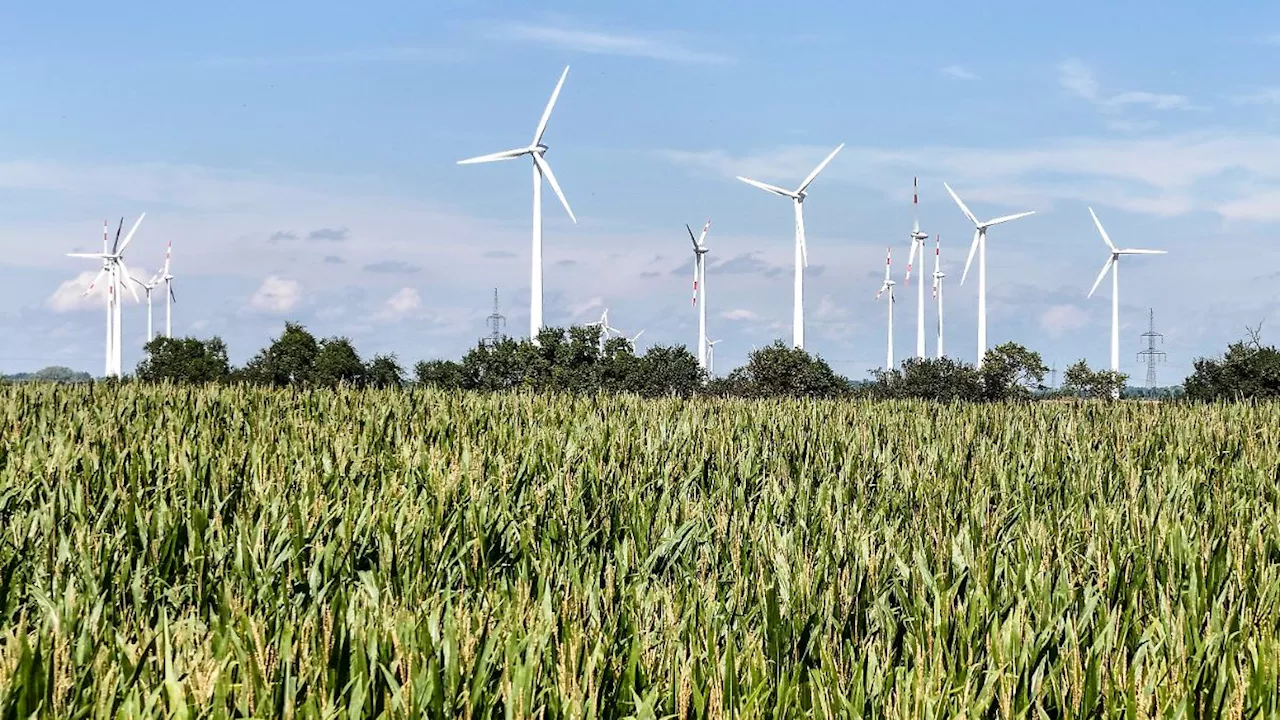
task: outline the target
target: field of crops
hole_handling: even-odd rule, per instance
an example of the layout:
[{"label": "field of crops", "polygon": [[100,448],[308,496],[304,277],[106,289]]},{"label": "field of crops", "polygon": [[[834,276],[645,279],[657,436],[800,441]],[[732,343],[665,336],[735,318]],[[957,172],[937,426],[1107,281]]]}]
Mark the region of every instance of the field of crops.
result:
[{"label": "field of crops", "polygon": [[251,389],[61,388],[8,386],[0,398],[0,716],[409,717],[677,718],[839,716],[888,717],[1268,717],[1280,713],[1280,409],[1276,406],[1182,407],[1156,404],[985,406],[907,404],[598,400],[405,392],[296,393]]}]

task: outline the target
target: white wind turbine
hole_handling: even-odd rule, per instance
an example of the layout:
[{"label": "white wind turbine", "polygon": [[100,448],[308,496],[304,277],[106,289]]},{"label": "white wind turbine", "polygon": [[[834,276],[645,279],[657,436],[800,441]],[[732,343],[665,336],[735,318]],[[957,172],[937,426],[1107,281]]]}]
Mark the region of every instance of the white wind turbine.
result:
[{"label": "white wind turbine", "polygon": [[602,310],[602,314],[600,320],[588,323],[586,323],[585,327],[598,327],[601,329],[600,346],[602,352],[609,337],[611,332],[620,332],[615,328],[611,327],[608,323],[608,309],[607,307]]},{"label": "white wind turbine", "polygon": [[1112,307],[1111,338],[1111,371],[1119,372],[1119,350],[1118,293],[1119,289],[1118,280],[1118,266],[1120,255],[1148,255],[1167,254],[1164,250],[1137,249],[1133,248],[1118,249],[1113,243],[1094,212],[1090,206],[1089,211],[1097,228],[1110,251],[1109,257],[1105,262],[1090,291],[1088,297],[1092,296],[1108,271],[1112,271]]},{"label": "white wind turbine", "polygon": [[152,291],[159,285],[161,274],[159,272],[146,282],[140,280],[135,277],[130,276],[130,280],[143,288],[147,307],[147,321],[146,338],[148,344],[153,340],[152,306]]},{"label": "white wind turbine", "polygon": [[[705,290],[706,274],[705,257],[708,251],[705,241],[711,223],[709,219],[704,226],[699,237],[695,237],[691,228],[686,224],[695,255],[693,282],[693,303],[698,311],[699,332],[698,341],[698,356],[699,366],[706,370],[708,366],[708,357],[706,329],[706,294]],[[699,304],[700,295],[702,302]]]},{"label": "white wind turbine", "polygon": [[844,146],[843,142],[833,151],[806,177],[797,190],[791,191],[744,177],[738,175],[737,179],[773,194],[792,199],[795,217],[795,262],[793,318],[793,346],[802,350],[804,346],[803,279],[803,267],[807,266],[807,252],[803,214],[803,203],[807,195],[807,188],[824,168],[829,164]]},{"label": "white wind turbine", "polygon": [[630,338],[623,338],[627,340],[627,341],[631,351],[634,354],[636,350],[636,343],[646,330],[642,329],[634,336]]},{"label": "white wind turbine", "polygon": [[893,289],[895,282],[891,280],[890,274],[891,256],[891,247],[887,252],[884,281],[876,296],[877,301],[887,290],[888,294],[888,322],[886,371],[894,368],[893,335],[893,311],[895,302]]},{"label": "white wind turbine", "polygon": [[458,161],[458,165],[493,162],[529,156],[533,163],[533,219],[530,318],[530,338],[536,343],[538,334],[542,327],[543,303],[542,238],[542,205],[541,201],[542,181],[544,176],[561,202],[572,221],[576,224],[576,218],[551,169],[544,156],[548,148],[542,141],[550,116],[569,70],[566,66],[557,84],[535,131],[531,144],[525,147],[499,152]]},{"label": "white wind turbine", "polygon": [[707,340],[707,358],[708,362],[707,371],[710,376],[714,373],[714,347],[723,339]]},{"label": "white wind turbine", "polygon": [[[176,300],[172,287],[172,281],[174,277],[171,273],[170,269],[171,257],[171,240],[167,242],[165,262],[163,268],[158,274],[157,279],[153,279],[153,282],[163,282],[166,290],[166,312],[165,337],[172,337],[171,320],[171,306]],[[150,328],[150,303],[149,306],[149,326]],[[150,330],[148,334],[150,337]]]},{"label": "white wind turbine", "polygon": [[967,273],[976,251],[979,257],[978,321],[977,340],[977,367],[981,369],[986,350],[986,282],[985,263],[986,251],[985,247],[987,229],[999,224],[1031,215],[1036,211],[1029,211],[1000,217],[984,222],[978,220],[953,190],[944,181],[944,186],[965,215],[975,226],[974,238],[967,259],[961,282],[962,286],[967,278]]},{"label": "white wind turbine", "polygon": [[[913,219],[913,229],[909,236],[911,244],[905,279],[908,288],[913,264],[918,253],[923,272],[925,245],[928,236],[920,231],[918,219],[918,178],[913,178],[913,211],[915,215]],[[923,358],[925,354],[925,304],[923,284],[918,278],[917,333],[916,354],[918,358]]]},{"label": "white wind turbine", "polygon": [[145,216],[145,211],[140,216],[122,243],[120,239],[123,223],[121,219],[114,242],[108,243],[108,226],[104,221],[103,244],[103,253],[67,253],[71,257],[102,259],[103,267],[84,293],[87,296],[105,275],[107,282],[107,307],[105,377],[120,377],[122,373],[120,295],[121,284],[127,287],[137,302],[138,297],[131,284],[122,281],[131,276],[123,258],[124,251],[132,239]]},{"label": "white wind turbine", "polygon": [[933,274],[933,295],[937,302],[937,356],[940,360],[944,356],[943,295],[943,280],[946,275],[940,269],[940,235],[936,235],[935,240],[935,266]]}]

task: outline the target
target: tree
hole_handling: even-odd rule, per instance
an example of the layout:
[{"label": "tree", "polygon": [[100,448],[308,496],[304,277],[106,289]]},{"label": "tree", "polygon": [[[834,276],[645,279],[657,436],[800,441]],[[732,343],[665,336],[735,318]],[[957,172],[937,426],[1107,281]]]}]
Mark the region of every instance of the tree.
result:
[{"label": "tree", "polygon": [[467,388],[465,380],[466,372],[464,364],[447,360],[432,360],[430,361],[419,361],[414,368],[417,383],[422,386],[445,390],[455,390]]},{"label": "tree", "polygon": [[286,321],[285,330],[269,346],[250,359],[243,370],[236,377],[245,381],[284,387],[292,385],[303,386],[311,384],[319,346],[313,335],[299,324]]},{"label": "tree", "polygon": [[321,340],[314,362],[311,381],[315,386],[336,387],[340,385],[360,386],[364,380],[365,366],[349,339],[345,337],[332,337]]},{"label": "tree", "polygon": [[697,358],[684,346],[651,346],[638,361],[636,370],[631,379],[631,391],[646,397],[673,396],[688,397],[700,391],[706,379],[706,373],[698,364]]},{"label": "tree", "polygon": [[72,369],[64,366],[49,366],[32,373],[17,373],[3,377],[4,380],[12,382],[42,382],[65,383],[81,383],[90,382],[94,379],[89,373]]},{"label": "tree", "polygon": [[144,346],[145,356],[135,371],[137,379],[144,382],[201,383],[220,382],[226,380],[231,373],[226,346],[223,340],[216,336],[206,341],[191,337],[173,338],[160,336],[153,339]]},{"label": "tree", "polygon": [[366,383],[373,387],[382,388],[401,387],[404,382],[404,371],[398,362],[395,353],[388,355],[376,355],[369,364],[365,371]]},{"label": "tree", "polygon": [[974,367],[966,363],[948,358],[912,358],[904,361],[900,368],[878,373],[873,396],[883,398],[905,398],[934,400],[946,402],[953,401],[978,401],[984,397],[983,379]]},{"label": "tree", "polygon": [[834,397],[847,393],[849,382],[836,374],[824,360],[801,349],[786,346],[779,340],[770,345],[751,352],[746,366],[734,370],[726,380],[732,394],[748,397],[772,397],[779,396],[802,397]]},{"label": "tree", "polygon": [[1110,400],[1118,397],[1125,386],[1128,375],[1110,370],[1091,370],[1085,360],[1081,359],[1066,369],[1063,376],[1063,390],[1068,394],[1078,397]]},{"label": "tree", "polygon": [[1193,374],[1185,380],[1186,397],[1191,400],[1204,401],[1250,399],[1268,399],[1280,397],[1280,350],[1273,346],[1262,346],[1257,331],[1252,331],[1250,340],[1232,343],[1221,359],[1200,358],[1195,361]]},{"label": "tree", "polygon": [[984,354],[982,367],[978,371],[983,387],[982,396],[987,401],[1029,400],[1034,390],[1043,390],[1043,380],[1049,369],[1043,362],[1040,354],[1016,343],[1009,342],[990,349]]}]

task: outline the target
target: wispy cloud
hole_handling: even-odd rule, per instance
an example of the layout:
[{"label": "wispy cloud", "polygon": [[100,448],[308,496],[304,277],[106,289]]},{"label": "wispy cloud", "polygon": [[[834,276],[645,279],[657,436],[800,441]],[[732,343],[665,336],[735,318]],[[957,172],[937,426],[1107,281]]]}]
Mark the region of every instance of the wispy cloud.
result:
[{"label": "wispy cloud", "polygon": [[327,65],[446,60],[457,57],[458,51],[442,48],[390,47],[379,48],[352,49],[327,52],[254,55],[218,55],[206,59],[203,64],[213,67],[233,68],[281,65]]},{"label": "wispy cloud", "polygon": [[1058,304],[1050,307],[1041,314],[1039,319],[1040,327],[1051,336],[1059,337],[1066,333],[1080,329],[1086,325],[1089,318],[1088,314],[1077,306],[1072,304]]},{"label": "wispy cloud", "polygon": [[952,77],[963,80],[974,80],[980,77],[966,67],[959,65],[951,65],[941,69],[941,72]]},{"label": "wispy cloud", "polygon": [[364,265],[362,269],[367,272],[397,274],[412,274],[420,271],[422,267],[402,261],[392,260],[387,260]]},{"label": "wispy cloud", "polygon": [[277,314],[288,312],[297,306],[302,297],[302,287],[299,282],[275,275],[271,275],[266,278],[252,296],[249,303],[251,308],[258,311]]},{"label": "wispy cloud", "polygon": [[1126,91],[1108,95],[1101,92],[1100,86],[1092,70],[1084,62],[1073,58],[1059,63],[1057,67],[1059,85],[1069,93],[1091,102],[1103,111],[1112,112],[1122,111],[1129,106],[1139,106],[1157,110],[1189,110],[1195,108],[1186,96],[1176,94],[1156,93],[1144,91]]},{"label": "wispy cloud", "polygon": [[511,24],[494,33],[496,38],[546,45],[568,50],[592,54],[638,57],[679,63],[702,64],[727,64],[734,60],[725,54],[692,49],[672,39],[591,30],[556,27],[544,25]]},{"label": "wispy cloud", "polygon": [[350,232],[346,227],[340,228],[322,228],[314,230],[308,233],[307,240],[314,241],[346,241],[350,236]]},{"label": "wispy cloud", "polygon": [[1233,104],[1242,105],[1276,105],[1280,104],[1280,87],[1267,87],[1258,89],[1252,92],[1231,96],[1230,100]]}]

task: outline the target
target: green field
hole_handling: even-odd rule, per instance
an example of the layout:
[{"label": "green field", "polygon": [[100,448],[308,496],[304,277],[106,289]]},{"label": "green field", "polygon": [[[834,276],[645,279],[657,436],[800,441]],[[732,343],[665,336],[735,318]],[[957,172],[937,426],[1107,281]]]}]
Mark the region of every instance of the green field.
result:
[{"label": "green field", "polygon": [[99,387],[2,387],[0,406],[0,718],[39,716],[700,718],[709,717],[1273,717],[1280,713],[1280,406],[1045,403],[1021,406],[838,402],[652,401],[386,391],[336,392]]}]

